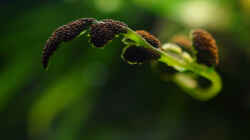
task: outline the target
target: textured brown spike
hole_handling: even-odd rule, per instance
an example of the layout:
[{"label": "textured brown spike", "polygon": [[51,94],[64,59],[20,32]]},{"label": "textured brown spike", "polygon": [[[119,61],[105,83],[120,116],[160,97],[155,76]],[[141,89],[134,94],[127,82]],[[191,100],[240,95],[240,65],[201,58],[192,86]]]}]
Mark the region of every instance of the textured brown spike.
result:
[{"label": "textured brown spike", "polygon": [[[160,54],[159,54],[153,50],[148,48],[146,48],[139,46],[131,46],[127,48],[126,49],[123,53],[122,56],[124,60],[130,63],[138,64],[142,64],[143,63],[151,60],[155,60],[159,58],[160,58]],[[161,46],[161,44],[159,40],[157,38],[146,31],[142,30],[137,30],[136,33],[137,33],[143,37],[146,41],[154,47],[157,48]]]},{"label": "textured brown spike", "polygon": [[106,19],[101,22],[96,24],[92,24],[91,27],[90,34],[91,40],[90,38],[91,44],[92,42],[95,47],[104,47],[108,42],[113,40],[115,36],[122,33],[126,33],[127,31],[127,25],[121,22],[112,20],[110,19]]},{"label": "textured brown spike", "polygon": [[103,19],[102,22],[111,23],[116,24],[122,26],[128,27],[128,25],[123,22],[117,20],[109,19]]},{"label": "textured brown spike", "polygon": [[192,42],[184,35],[176,35],[172,37],[171,42],[175,43],[176,44],[181,47],[184,51],[188,52],[190,55],[194,56],[195,54],[195,53],[192,47]]},{"label": "textured brown spike", "polygon": [[89,27],[95,20],[96,19],[90,18],[81,18],[83,19],[79,19],[68,24],[64,25],[60,27],[51,35],[56,36],[61,39],[63,40],[61,41],[69,41],[73,39],[78,36],[81,32]]},{"label": "textured brown spike", "polygon": [[147,48],[145,48],[138,46],[140,47],[135,46],[131,46],[127,48],[126,49],[123,53],[123,56],[122,56],[124,60],[130,63],[139,64],[152,60],[155,60],[160,58],[160,54],[159,54],[151,49]]},{"label": "textured brown spike", "polygon": [[89,27],[95,20],[96,19],[90,18],[82,18],[62,26],[57,29],[53,32],[51,36],[47,41],[44,48],[43,47],[42,60],[43,66],[45,69],[47,68],[50,56],[54,53],[61,42],[66,42],[71,40],[78,36],[81,32]]},{"label": "textured brown spike", "polygon": [[45,47],[43,49],[42,57],[42,61],[43,67],[46,69],[47,68],[50,56],[54,53],[57,48],[57,47],[60,43],[60,41],[56,39],[56,38],[52,36],[52,37],[49,38],[46,43]]},{"label": "textured brown spike", "polygon": [[158,48],[161,46],[161,43],[158,38],[154,36],[148,32],[144,30],[137,30],[136,32],[144,38],[147,42],[153,46],[153,47]]},{"label": "textured brown spike", "polygon": [[215,39],[213,38],[211,34],[206,31],[202,29],[197,29],[192,32],[192,39],[193,45],[195,48],[197,52],[197,61],[200,63],[204,64],[208,66],[215,66],[219,64],[218,48],[217,47]]}]

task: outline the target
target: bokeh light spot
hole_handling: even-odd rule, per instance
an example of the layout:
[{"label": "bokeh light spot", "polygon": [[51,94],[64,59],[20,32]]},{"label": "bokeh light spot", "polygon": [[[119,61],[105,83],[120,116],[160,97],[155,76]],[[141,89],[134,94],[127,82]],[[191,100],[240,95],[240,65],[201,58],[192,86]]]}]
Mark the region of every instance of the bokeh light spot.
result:
[{"label": "bokeh light spot", "polygon": [[177,9],[179,20],[180,20],[186,24],[191,27],[201,27],[220,28],[226,28],[228,25],[230,21],[230,17],[227,9],[225,8],[227,7],[222,7],[219,5],[210,1],[199,1],[195,0],[193,1],[189,1],[181,4]]},{"label": "bokeh light spot", "polygon": [[123,0],[94,0],[94,3],[97,9],[101,11],[101,12],[110,13],[114,12],[120,9],[123,4]]}]

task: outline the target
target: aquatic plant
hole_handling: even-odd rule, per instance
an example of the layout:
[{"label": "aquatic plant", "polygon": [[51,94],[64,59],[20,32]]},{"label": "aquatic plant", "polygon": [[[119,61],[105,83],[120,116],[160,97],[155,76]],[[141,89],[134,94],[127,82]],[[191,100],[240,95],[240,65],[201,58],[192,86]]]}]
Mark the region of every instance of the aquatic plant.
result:
[{"label": "aquatic plant", "polygon": [[[184,37],[174,37],[171,42],[161,45],[161,42],[157,38],[146,31],[140,30],[135,31],[129,28],[125,23],[111,19],[97,20],[93,18],[82,18],[62,26],[55,30],[47,41],[43,50],[42,59],[43,67],[47,69],[50,57],[56,50],[62,42],[67,42],[84,34],[89,34],[91,45],[97,47],[97,48],[104,47],[116,37],[121,36],[122,41],[125,45],[122,52],[121,56],[124,61],[130,64],[142,64],[148,62],[154,62],[151,64],[164,64],[167,71],[169,67],[175,71],[171,73],[171,80],[181,87],[187,93],[196,99],[203,101],[206,101],[216,96],[222,88],[222,83],[219,74],[215,71],[215,67],[219,64],[219,58],[217,45],[215,40],[210,33],[202,29],[196,29],[191,31],[191,35],[192,41]],[[205,87],[199,84],[199,78],[207,79],[209,85]]]}]

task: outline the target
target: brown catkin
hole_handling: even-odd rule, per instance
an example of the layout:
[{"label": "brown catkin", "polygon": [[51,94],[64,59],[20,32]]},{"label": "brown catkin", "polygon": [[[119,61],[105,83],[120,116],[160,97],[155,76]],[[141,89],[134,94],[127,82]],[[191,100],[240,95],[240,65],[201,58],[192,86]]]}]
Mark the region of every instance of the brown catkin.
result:
[{"label": "brown catkin", "polygon": [[195,53],[192,47],[192,42],[184,35],[176,35],[172,37],[170,41],[176,44],[181,47],[184,51],[188,52],[192,57],[193,55],[194,57]]},{"label": "brown catkin", "polygon": [[92,42],[95,47],[104,47],[108,42],[113,40],[115,36],[122,33],[126,33],[127,31],[127,25],[119,21],[115,21],[110,19],[106,19],[101,22],[96,24],[92,24],[91,26],[90,35],[91,39],[90,37],[91,44]]},{"label": "brown catkin", "polygon": [[51,35],[56,36],[59,38],[63,41],[65,41],[63,42],[69,41],[73,39],[79,35],[82,31],[86,29],[92,24],[95,19],[89,18],[81,18],[83,19],[79,19],[68,24],[64,25],[60,27]]},{"label": "brown catkin", "polygon": [[127,48],[126,49],[124,53],[123,52],[123,57],[125,60],[126,61],[132,63],[138,64],[143,63],[148,61],[153,60],[160,58],[160,54],[159,54],[153,50],[148,48],[144,48],[139,46],[131,46]]},{"label": "brown catkin", "polygon": [[[159,54],[152,49],[146,48],[139,46],[131,46],[127,48],[123,54],[123,58],[128,62],[136,64],[140,64],[151,60],[155,60],[159,58],[160,58],[160,54]],[[136,33],[140,35],[142,37],[150,44],[154,47],[157,48],[159,48],[161,45],[160,41],[157,38],[146,31],[144,30],[137,30]]]},{"label": "brown catkin", "polygon": [[148,32],[144,30],[137,30],[136,33],[137,33],[143,37],[147,42],[153,46],[153,47],[158,48],[161,46],[161,43],[159,39]]},{"label": "brown catkin", "polygon": [[218,48],[217,47],[215,39],[213,38],[211,34],[206,31],[202,29],[197,29],[192,32],[192,37],[193,47],[194,45],[196,52],[197,50],[197,59],[198,63],[200,63],[204,64],[208,66],[215,66],[219,64]]},{"label": "brown catkin", "polygon": [[109,19],[103,19],[102,22],[111,23],[113,23],[121,26],[128,27],[128,25],[123,22],[117,20]]},{"label": "brown catkin", "polygon": [[43,67],[46,69],[47,68],[50,56],[54,53],[57,48],[57,47],[60,43],[60,41],[56,40],[56,37],[55,39],[52,35],[52,37],[50,37],[47,41],[45,46],[43,50],[42,57],[42,61]]},{"label": "brown catkin", "polygon": [[43,67],[46,68],[47,68],[50,56],[55,52],[61,42],[66,42],[71,40],[78,36],[82,31],[86,29],[95,21],[97,21],[93,18],[82,18],[62,26],[57,29],[52,33],[51,37],[47,40],[44,49],[43,47],[42,59]]}]

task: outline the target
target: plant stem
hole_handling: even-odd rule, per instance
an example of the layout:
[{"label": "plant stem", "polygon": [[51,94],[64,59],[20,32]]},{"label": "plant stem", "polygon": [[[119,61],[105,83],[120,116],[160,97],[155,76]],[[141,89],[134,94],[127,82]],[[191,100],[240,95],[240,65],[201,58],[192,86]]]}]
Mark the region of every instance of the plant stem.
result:
[{"label": "plant stem", "polygon": [[[196,99],[203,101],[206,101],[213,98],[214,97],[219,93],[222,87],[222,84],[221,79],[219,75],[214,69],[215,68],[208,67],[204,65],[196,63],[195,61],[193,62],[189,62],[184,59],[180,59],[180,58],[170,54],[158,48],[156,48],[151,45],[143,38],[135,32],[132,30],[128,28],[128,33],[124,34],[125,38],[127,38],[134,41],[135,44],[142,47],[149,48],[156,52],[162,56],[157,60],[164,63],[166,64],[166,65],[174,67],[177,71],[181,72],[186,71],[190,71],[197,75],[205,78],[210,81],[211,81],[211,83],[210,87],[206,88],[200,88],[198,85],[194,86],[195,85],[191,86],[187,82],[187,81],[183,79],[186,75],[184,73],[180,73],[183,75],[177,74],[174,76],[173,81],[177,84],[188,93],[188,94]],[[130,43],[132,42],[128,42],[128,44]]]}]

